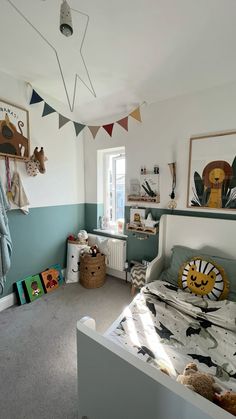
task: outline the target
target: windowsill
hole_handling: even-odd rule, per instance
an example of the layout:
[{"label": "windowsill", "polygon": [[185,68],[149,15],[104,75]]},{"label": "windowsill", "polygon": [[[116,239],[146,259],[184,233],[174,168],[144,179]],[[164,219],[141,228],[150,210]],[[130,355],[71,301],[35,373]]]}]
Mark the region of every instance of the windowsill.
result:
[{"label": "windowsill", "polygon": [[124,234],[116,232],[115,230],[101,229],[93,229],[94,232],[102,234],[108,236],[119,238],[125,238],[125,240],[128,236]]}]

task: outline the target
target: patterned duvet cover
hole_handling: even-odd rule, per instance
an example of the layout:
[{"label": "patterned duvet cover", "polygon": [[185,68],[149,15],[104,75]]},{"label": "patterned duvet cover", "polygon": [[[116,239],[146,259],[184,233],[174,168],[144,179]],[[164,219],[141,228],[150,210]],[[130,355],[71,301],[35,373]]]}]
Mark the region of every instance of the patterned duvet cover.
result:
[{"label": "patterned duvet cover", "polygon": [[124,316],[115,330],[110,331],[107,337],[120,345],[155,367],[168,370],[169,375],[176,379],[177,375],[181,373],[188,362],[196,362],[199,370],[213,375],[222,389],[229,389],[236,392],[236,303],[227,300],[216,302],[200,298],[187,293],[164,281],[156,281],[144,287],[141,292],[124,312]]}]

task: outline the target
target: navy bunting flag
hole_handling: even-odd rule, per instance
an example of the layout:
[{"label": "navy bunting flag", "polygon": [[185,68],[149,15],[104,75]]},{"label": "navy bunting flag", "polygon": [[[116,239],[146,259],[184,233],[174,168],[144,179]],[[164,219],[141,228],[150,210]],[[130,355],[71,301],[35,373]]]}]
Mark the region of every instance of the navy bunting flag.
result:
[{"label": "navy bunting flag", "polygon": [[33,89],[31,98],[30,103],[30,104],[34,104],[39,103],[43,101],[43,98]]}]

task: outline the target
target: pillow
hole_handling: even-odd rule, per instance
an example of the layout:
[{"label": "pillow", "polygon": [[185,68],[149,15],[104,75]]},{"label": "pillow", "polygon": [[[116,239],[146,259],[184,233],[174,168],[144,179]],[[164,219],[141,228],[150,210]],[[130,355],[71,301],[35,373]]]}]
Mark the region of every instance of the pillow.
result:
[{"label": "pillow", "polygon": [[223,268],[215,263],[214,261],[206,258],[198,257],[194,257],[182,265],[179,270],[179,287],[183,289],[183,290],[202,297],[202,298],[209,299],[214,301],[226,299],[228,295],[229,290],[229,286],[226,274]]},{"label": "pillow", "polygon": [[215,263],[223,268],[228,278],[229,284],[229,290],[228,299],[236,302],[236,260],[229,259],[207,254],[200,250],[196,250],[186,247],[177,245],[172,248],[172,254],[169,267],[162,272],[159,279],[164,280],[178,287],[178,276],[179,270],[183,263],[197,256],[213,260]]}]

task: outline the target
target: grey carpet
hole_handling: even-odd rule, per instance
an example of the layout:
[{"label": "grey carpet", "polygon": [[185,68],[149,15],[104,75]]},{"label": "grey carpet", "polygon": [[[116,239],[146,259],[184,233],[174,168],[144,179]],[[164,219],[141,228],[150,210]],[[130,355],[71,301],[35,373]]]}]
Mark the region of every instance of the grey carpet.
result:
[{"label": "grey carpet", "polygon": [[19,307],[15,306],[0,313],[0,419],[77,419],[77,398],[76,343],[76,323],[82,316],[87,315],[95,318],[97,322],[97,330],[103,333],[115,319],[130,301],[130,285],[119,279],[108,277],[104,286],[98,289],[88,290],[77,284],[66,285],[30,304]]}]

